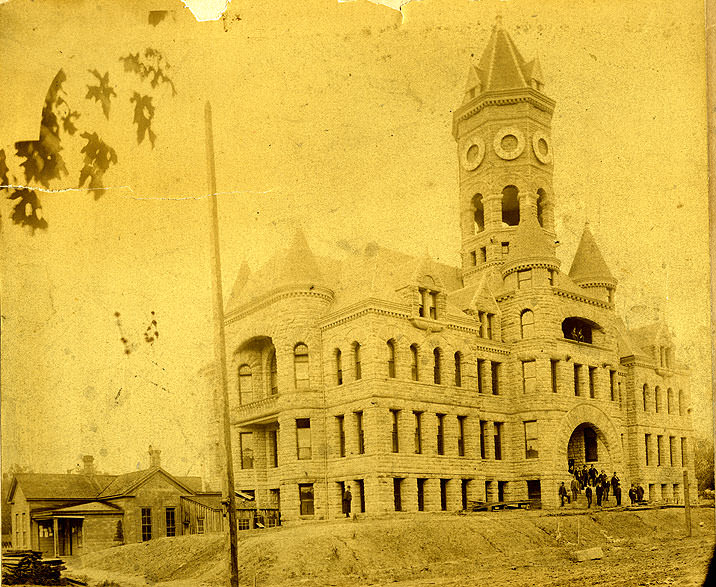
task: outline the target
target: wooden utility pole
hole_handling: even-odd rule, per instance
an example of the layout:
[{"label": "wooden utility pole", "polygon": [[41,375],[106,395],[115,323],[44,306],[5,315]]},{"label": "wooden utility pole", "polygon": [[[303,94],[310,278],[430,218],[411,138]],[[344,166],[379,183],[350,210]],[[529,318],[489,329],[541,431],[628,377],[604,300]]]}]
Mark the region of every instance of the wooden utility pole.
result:
[{"label": "wooden utility pole", "polygon": [[225,464],[229,536],[229,587],[239,587],[238,572],[238,561],[236,505],[231,437],[224,322],[220,251],[215,169],[211,104],[207,101],[205,107],[206,147],[209,195],[212,253],[211,258],[213,293],[214,335],[216,383],[221,386],[223,421],[223,440],[225,459]]},{"label": "wooden utility pole", "polygon": [[691,513],[690,506],[689,483],[689,479],[688,470],[684,470],[683,475],[684,494],[685,514],[686,527],[688,536],[692,536]]}]

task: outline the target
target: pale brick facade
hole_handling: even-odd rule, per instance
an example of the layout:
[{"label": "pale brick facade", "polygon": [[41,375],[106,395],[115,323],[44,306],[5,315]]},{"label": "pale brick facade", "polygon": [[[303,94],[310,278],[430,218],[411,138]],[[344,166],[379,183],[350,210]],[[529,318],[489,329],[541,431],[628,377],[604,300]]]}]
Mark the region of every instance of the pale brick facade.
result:
[{"label": "pale brick facade", "polygon": [[[375,513],[460,510],[467,501],[539,498],[544,506],[556,506],[559,482],[568,480],[569,460],[619,474],[625,494],[631,482],[640,482],[652,499],[683,500],[683,471],[686,467],[694,484],[688,371],[677,362],[668,330],[662,323],[629,332],[614,311],[615,282],[587,226],[569,272],[562,272],[555,251],[553,165],[549,135],[554,102],[544,94],[539,61],[525,62],[505,31],[497,25],[479,64],[470,68],[464,101],[453,117],[460,176],[462,267],[456,268],[371,245],[341,261],[314,256],[302,234],[255,274],[243,266],[226,309],[226,328],[234,463],[237,489],[255,492],[258,508],[280,504],[283,521],[341,517],[343,486],[351,486],[353,512]],[[218,450],[220,403],[215,396],[215,442]],[[215,476],[219,479],[221,458],[216,457]]]}]

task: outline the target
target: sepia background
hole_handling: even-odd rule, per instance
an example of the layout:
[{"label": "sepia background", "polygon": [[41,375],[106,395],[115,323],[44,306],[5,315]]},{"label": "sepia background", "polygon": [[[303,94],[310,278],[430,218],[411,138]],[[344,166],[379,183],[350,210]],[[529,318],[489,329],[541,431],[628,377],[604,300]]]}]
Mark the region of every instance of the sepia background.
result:
[{"label": "sepia background", "polygon": [[[13,202],[2,192],[2,469],[17,463],[42,472],[64,472],[92,453],[101,471],[118,472],[146,466],[146,446],[160,447],[165,468],[176,474],[204,474],[208,406],[196,373],[212,359],[208,215],[203,112],[206,99],[213,109],[225,297],[244,259],[255,270],[302,227],[314,252],[335,257],[372,241],[414,255],[428,251],[440,261],[458,264],[459,239],[456,147],[451,132],[452,112],[461,101],[468,65],[486,43],[498,12],[524,57],[540,56],[547,94],[557,102],[552,129],[555,163],[556,220],[562,269],[567,272],[586,218],[618,283],[617,307],[631,328],[662,316],[671,324],[681,359],[692,367],[693,416],[697,435],[712,435],[704,21],[702,2],[668,0],[412,1],[398,10],[364,1],[232,2],[221,20],[200,22],[178,0],[94,1],[12,0],[0,5],[0,146],[6,152],[9,184],[26,185],[13,143],[37,139],[44,97],[59,68],[66,72],[65,99],[79,113],[78,128],[98,132],[117,152],[117,163],[107,170],[99,197],[79,187],[83,140],[69,134],[61,147],[68,173],[38,193],[47,229],[33,231],[12,223]],[[151,47],[163,52],[177,95],[164,83],[155,88],[126,70],[119,58]],[[138,141],[131,100],[134,90],[153,95],[155,144]],[[114,88],[109,117],[86,94],[96,68]],[[200,18],[214,18],[222,3],[186,2]],[[150,343],[143,338],[154,311],[160,336]],[[174,12],[155,26],[146,21],[149,9]]]}]

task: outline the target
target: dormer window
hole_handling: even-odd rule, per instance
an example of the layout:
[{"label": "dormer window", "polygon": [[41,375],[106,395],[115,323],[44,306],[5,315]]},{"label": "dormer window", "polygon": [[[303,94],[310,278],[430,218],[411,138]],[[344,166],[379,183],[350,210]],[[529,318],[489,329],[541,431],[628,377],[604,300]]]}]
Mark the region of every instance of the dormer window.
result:
[{"label": "dormer window", "polygon": [[594,326],[588,321],[575,317],[571,317],[565,319],[562,323],[562,329],[565,339],[583,343],[592,344],[592,335]]},{"label": "dormer window", "polygon": [[438,292],[422,288],[419,288],[419,291],[421,302],[419,309],[419,316],[424,317],[428,317],[433,320],[437,319],[437,298]]},{"label": "dormer window", "polygon": [[509,253],[509,242],[503,242],[501,243],[502,247],[502,254],[503,256],[507,256]]}]

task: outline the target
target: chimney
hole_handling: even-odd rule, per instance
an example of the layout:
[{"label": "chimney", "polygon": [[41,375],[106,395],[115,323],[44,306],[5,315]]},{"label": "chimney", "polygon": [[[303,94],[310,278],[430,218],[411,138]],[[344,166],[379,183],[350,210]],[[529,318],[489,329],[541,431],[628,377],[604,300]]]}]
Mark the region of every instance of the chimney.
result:
[{"label": "chimney", "polygon": [[160,458],[161,450],[157,449],[153,449],[151,445],[150,445],[148,450],[149,454],[150,464],[150,468],[158,468],[161,466],[160,462]]},{"label": "chimney", "polygon": [[94,457],[91,455],[84,455],[82,458],[84,467],[83,469],[83,473],[90,476],[95,474]]}]

